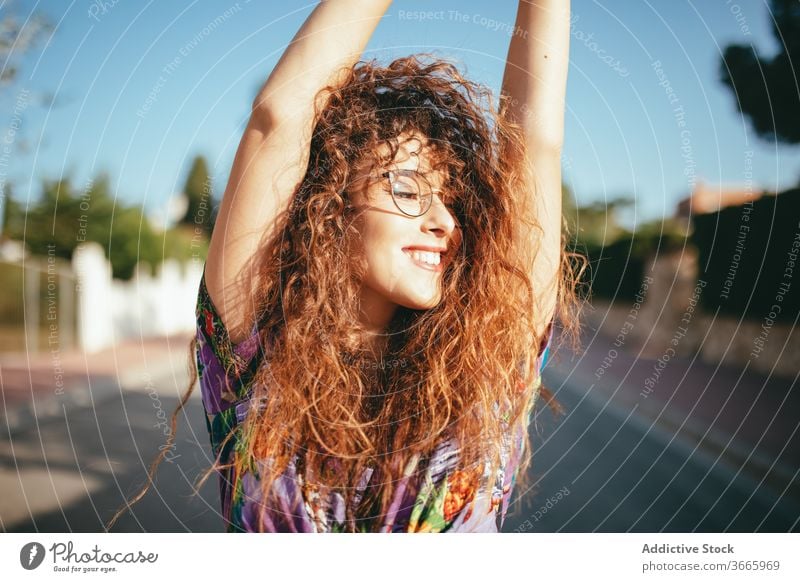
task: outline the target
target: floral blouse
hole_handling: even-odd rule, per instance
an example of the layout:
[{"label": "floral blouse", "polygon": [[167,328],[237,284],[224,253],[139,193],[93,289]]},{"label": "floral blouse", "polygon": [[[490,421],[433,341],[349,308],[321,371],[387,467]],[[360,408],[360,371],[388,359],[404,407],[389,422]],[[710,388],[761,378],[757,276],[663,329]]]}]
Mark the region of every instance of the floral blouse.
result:
[{"label": "floral blouse", "polygon": [[[514,434],[506,434],[501,467],[494,479],[478,479],[477,472],[457,471],[458,449],[453,440],[442,442],[433,453],[429,463],[419,463],[417,457],[411,459],[395,491],[388,513],[380,519],[380,523],[362,527],[363,531],[394,532],[499,532],[503,524],[516,478],[522,450],[522,441],[541,383],[540,375],[532,385],[533,393],[524,426]],[[197,326],[196,358],[203,405],[213,454],[223,462],[230,460],[236,446],[235,438],[231,438],[221,451],[222,441],[244,419],[250,405],[247,385],[259,364],[259,337],[255,329],[249,338],[235,345],[231,343],[227,332],[208,294],[203,276],[200,283],[196,308]],[[281,507],[269,507],[260,501],[262,495],[258,474],[259,460],[255,471],[246,473],[233,485],[231,469],[219,470],[221,510],[228,532],[257,531],[280,532],[335,532],[345,530],[345,501],[341,493],[323,491],[312,483],[305,483],[293,461],[273,486]],[[552,322],[539,350],[538,369],[542,371],[547,361],[553,330]],[[363,474],[355,496],[357,501],[369,481],[370,474]],[[480,481],[493,484],[491,489],[477,487]]]}]

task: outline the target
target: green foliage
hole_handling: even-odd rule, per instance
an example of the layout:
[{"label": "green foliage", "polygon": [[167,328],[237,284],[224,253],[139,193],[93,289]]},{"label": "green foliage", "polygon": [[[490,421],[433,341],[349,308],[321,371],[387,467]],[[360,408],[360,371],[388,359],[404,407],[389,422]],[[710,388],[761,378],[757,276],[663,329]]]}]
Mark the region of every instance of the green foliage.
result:
[{"label": "green foliage", "polygon": [[663,218],[640,224],[632,236],[636,249],[636,256],[647,257],[673,251],[682,251],[688,243],[689,234],[687,222],[671,218]]},{"label": "green foliage", "polygon": [[101,174],[82,191],[75,191],[69,178],[44,182],[41,198],[27,209],[9,196],[7,200],[4,233],[9,238],[24,241],[31,252],[40,255],[47,255],[50,245],[54,246],[55,256],[70,260],[78,243],[93,241],[102,245],[111,264],[114,278],[130,279],[139,261],[150,266],[151,273],[164,258],[204,260],[209,241],[204,231],[197,233],[194,228],[178,227],[160,234],[155,232],[139,207],[126,205],[112,198],[109,176]]},{"label": "green foliage", "polygon": [[575,206],[571,193],[567,190],[562,197],[562,209],[567,221],[567,228],[576,244],[585,244],[589,246],[600,246],[612,243],[629,232],[618,223],[616,215],[617,209],[632,205],[633,199],[621,196],[605,201],[597,201],[585,206]]},{"label": "green foliage", "polygon": [[568,188],[562,185],[562,211],[564,215],[573,250],[586,256],[589,261],[589,268],[584,272],[583,281],[592,296],[614,297],[625,292],[631,281],[641,276],[641,264],[632,264],[629,250],[631,233],[617,224],[616,209],[631,204],[633,200],[623,197],[617,197],[608,201],[599,201],[583,206],[578,206]]},{"label": "green foliage", "polygon": [[19,220],[24,214],[23,210],[19,202],[15,199],[13,184],[9,183],[5,185],[5,192],[0,194],[0,214],[2,218],[2,224],[0,227],[0,236],[8,237],[9,230],[14,222],[19,222]]},{"label": "green foliage", "polygon": [[151,270],[161,261],[159,241],[143,214],[141,208],[120,208],[115,214],[110,225],[110,244],[107,253],[111,262],[114,277],[128,279],[133,275],[137,264],[141,261],[149,266]]},{"label": "green foliage", "polygon": [[204,261],[207,255],[209,243],[209,238],[204,232],[198,233],[196,229],[188,226],[179,225],[174,228],[167,231],[163,235],[164,257],[174,258],[182,262],[199,260]]},{"label": "green foliage", "polygon": [[753,202],[751,209],[746,205],[725,208],[717,212],[693,216],[694,228],[692,240],[698,250],[700,278],[707,282],[701,301],[704,309],[712,314],[716,311],[763,321],[768,314],[775,313],[770,318],[776,321],[796,322],[800,305],[800,286],[797,282],[800,241],[800,189],[794,189],[775,196],[765,196]]},{"label": "green foliage", "polygon": [[13,5],[4,6],[4,11],[0,18],[0,59],[5,64],[0,69],[0,86],[9,85],[15,81],[18,75],[18,70],[16,63],[35,46],[45,39],[45,37],[53,31],[53,25],[41,12],[35,11],[24,17],[19,17],[15,14],[16,10]]},{"label": "green foliage", "polygon": [[762,138],[790,143],[800,143],[800,96],[797,90],[796,77],[792,64],[800,63],[800,4],[795,0],[770,0],[770,14],[773,19],[773,34],[779,49],[776,55],[770,58],[759,55],[752,45],[730,45],[725,48],[720,64],[721,81],[729,88],[736,99],[738,110],[749,117],[756,132]]},{"label": "green foliage", "polygon": [[183,190],[188,202],[187,210],[184,216],[180,219],[179,223],[191,227],[200,226],[209,236],[212,230],[214,219],[212,215],[213,201],[212,183],[208,171],[208,166],[204,156],[198,155],[194,159]]},{"label": "green foliage", "polygon": [[578,247],[589,259],[589,268],[584,274],[584,281],[589,287],[591,296],[603,297],[613,299],[632,298],[638,288],[644,273],[644,258],[638,254],[630,234],[606,245],[585,244],[582,249]]},{"label": "green foliage", "polygon": [[[673,219],[659,219],[639,225],[634,233],[618,227],[612,217],[603,217],[599,206],[594,205],[587,211],[596,216],[595,223],[600,225],[603,230],[599,232],[581,232],[582,236],[575,242],[576,250],[586,255],[590,263],[590,267],[584,275],[584,283],[588,284],[591,290],[591,295],[619,300],[632,300],[638,291],[649,262],[654,256],[684,248],[687,243],[687,233],[681,223]],[[609,223],[615,230],[615,238],[609,241],[605,236]]]}]

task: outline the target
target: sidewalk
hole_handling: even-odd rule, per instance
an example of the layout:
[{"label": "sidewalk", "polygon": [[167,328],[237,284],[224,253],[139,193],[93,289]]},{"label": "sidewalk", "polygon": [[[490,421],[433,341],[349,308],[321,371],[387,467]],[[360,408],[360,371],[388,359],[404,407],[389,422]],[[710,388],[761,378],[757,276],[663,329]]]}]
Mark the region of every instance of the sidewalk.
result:
[{"label": "sidewalk", "polygon": [[699,449],[731,467],[767,484],[777,494],[800,499],[800,486],[797,479],[800,472],[800,390],[796,376],[792,379],[765,375],[748,369],[703,363],[698,357],[673,357],[659,364],[658,357],[646,357],[633,350],[614,346],[613,339],[598,333],[590,321],[582,339],[583,353],[573,355],[562,351],[559,366],[552,366],[551,377],[585,387],[588,395],[627,414],[633,412],[691,446]]},{"label": "sidewalk", "polygon": [[[0,494],[0,531],[85,532],[102,531],[106,522],[146,481],[147,469],[171,432],[167,420],[188,386],[189,335],[126,342],[90,356],[78,352],[43,354],[28,358],[24,354],[0,356],[0,376],[3,404],[0,408],[0,423],[8,423],[0,431]],[[199,392],[196,387],[183,415],[179,416],[172,454],[160,467],[152,491],[130,512],[123,515],[113,531],[219,531],[222,522],[217,513],[217,482],[209,478],[196,494],[196,478],[212,462]]]},{"label": "sidewalk", "polygon": [[181,379],[188,368],[190,333],[175,336],[128,340],[100,352],[89,354],[76,350],[47,352],[35,354],[17,353],[0,353],[0,391],[2,398],[0,409],[0,423],[6,424],[11,434],[36,418],[40,420],[52,415],[61,415],[62,406],[86,406],[93,401],[123,390],[143,390],[154,383],[158,384],[180,372]]}]

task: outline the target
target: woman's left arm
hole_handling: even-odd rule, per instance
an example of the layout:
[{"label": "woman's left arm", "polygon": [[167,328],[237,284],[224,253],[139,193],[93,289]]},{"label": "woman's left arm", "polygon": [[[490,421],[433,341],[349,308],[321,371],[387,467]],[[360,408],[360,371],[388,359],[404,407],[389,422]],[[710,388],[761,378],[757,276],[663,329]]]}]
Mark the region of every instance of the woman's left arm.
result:
[{"label": "woman's left arm", "polygon": [[532,269],[532,283],[538,291],[541,311],[537,316],[537,333],[541,334],[552,317],[555,309],[558,288],[557,281],[561,249],[561,152],[563,141],[566,84],[569,55],[570,0],[520,0],[503,79],[501,92],[505,96],[500,113],[521,126],[526,144],[527,158],[519,162],[530,166],[535,183],[528,190],[532,199],[525,201],[529,212],[543,229],[542,239]]}]

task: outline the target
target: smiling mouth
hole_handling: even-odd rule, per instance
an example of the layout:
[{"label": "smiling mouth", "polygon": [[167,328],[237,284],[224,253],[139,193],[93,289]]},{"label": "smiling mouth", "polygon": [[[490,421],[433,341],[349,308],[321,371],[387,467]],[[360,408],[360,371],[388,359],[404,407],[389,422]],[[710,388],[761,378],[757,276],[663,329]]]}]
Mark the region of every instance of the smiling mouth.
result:
[{"label": "smiling mouth", "polygon": [[422,269],[435,272],[442,272],[444,269],[444,262],[440,253],[424,252],[408,249],[403,249],[403,251],[409,258],[413,264]]}]

